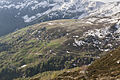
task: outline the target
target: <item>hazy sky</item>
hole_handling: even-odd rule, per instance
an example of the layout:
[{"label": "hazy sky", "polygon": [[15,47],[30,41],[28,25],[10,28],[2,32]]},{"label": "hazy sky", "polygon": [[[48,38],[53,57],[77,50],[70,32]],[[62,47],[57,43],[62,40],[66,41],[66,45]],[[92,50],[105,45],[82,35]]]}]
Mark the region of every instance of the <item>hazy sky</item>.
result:
[{"label": "hazy sky", "polygon": [[97,1],[108,2],[120,1],[120,0],[90,0],[93,1]]}]

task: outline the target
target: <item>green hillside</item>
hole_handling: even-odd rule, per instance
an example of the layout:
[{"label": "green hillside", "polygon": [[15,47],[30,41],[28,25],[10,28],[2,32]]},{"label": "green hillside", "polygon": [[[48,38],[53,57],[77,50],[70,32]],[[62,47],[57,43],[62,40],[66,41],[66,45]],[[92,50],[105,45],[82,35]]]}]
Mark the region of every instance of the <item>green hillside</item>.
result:
[{"label": "green hillside", "polygon": [[[53,79],[51,80],[119,80],[120,78],[120,48],[116,49],[110,52],[103,56],[99,59],[98,59],[92,63],[92,64],[88,66],[85,66],[72,70],[73,69],[69,70],[65,71],[65,72],[58,74],[59,73],[55,74],[58,75]],[[40,79],[38,76],[38,80],[43,80],[45,79]],[[35,80],[35,78],[32,79]],[[48,80],[47,78],[46,80]]]},{"label": "green hillside", "polygon": [[[91,36],[84,37],[83,34],[89,30],[103,28],[108,25],[105,25],[101,23],[96,23],[92,24],[88,23],[87,24],[85,20],[76,20],[72,19],[74,20],[59,20],[46,22],[27,27],[10,34],[2,37],[0,37],[0,80],[12,80],[16,78],[28,78],[33,76],[39,73],[41,75],[49,74],[54,75],[54,71],[62,70],[64,69],[68,69],[76,67],[80,67],[84,65],[88,65],[89,64],[96,59],[98,59],[101,55],[102,51],[100,51],[98,47],[94,47],[93,44],[93,39],[96,40],[94,39],[101,41],[105,39],[100,39],[96,37],[94,38]],[[82,47],[76,44],[75,42],[76,38],[78,40],[84,40],[88,43],[86,45],[82,45]],[[117,43],[117,41],[111,40],[111,43]],[[100,47],[107,48],[105,45],[100,45]],[[109,24],[109,26],[114,26],[114,24]]]},{"label": "green hillside", "polygon": [[99,79],[100,78],[101,79],[118,80],[120,79],[120,48],[117,49],[110,52],[106,55],[92,63],[88,68],[88,77],[91,79]]},{"label": "green hillside", "polygon": [[[86,31],[95,27],[96,25],[97,24],[94,25],[83,23],[79,20],[58,20],[56,21],[45,22],[40,24],[36,24],[32,26],[25,28],[22,29],[10,34],[0,38],[0,80],[12,80],[13,78],[24,77],[30,77],[36,74],[41,73],[46,71],[50,71],[59,70],[67,68],[71,68],[87,64],[92,63],[90,62],[94,60],[94,58],[90,57],[88,57],[83,56],[89,52],[82,51],[72,46],[71,45],[74,40],[73,41],[73,36],[76,35],[82,35],[84,31]],[[84,29],[83,27],[84,25]]]}]

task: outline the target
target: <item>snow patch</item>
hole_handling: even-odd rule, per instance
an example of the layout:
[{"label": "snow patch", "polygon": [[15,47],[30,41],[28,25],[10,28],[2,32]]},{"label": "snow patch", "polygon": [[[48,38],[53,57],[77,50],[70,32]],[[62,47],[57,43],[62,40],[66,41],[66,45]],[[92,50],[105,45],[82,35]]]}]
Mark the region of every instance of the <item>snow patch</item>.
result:
[{"label": "snow patch", "polygon": [[117,64],[120,64],[120,60],[119,61],[118,59]]},{"label": "snow patch", "polygon": [[74,38],[75,43],[79,46],[83,45],[85,42],[81,40],[79,41],[75,39]]},{"label": "snow patch", "polygon": [[36,19],[36,16],[32,16],[30,17],[27,15],[26,15],[22,17],[24,20],[24,22],[29,23],[27,22],[31,22]]},{"label": "snow patch", "polygon": [[23,68],[27,66],[28,65],[22,65],[21,68]]},{"label": "snow patch", "polygon": [[106,35],[110,33],[109,31],[109,27],[107,27],[105,28],[92,30],[88,30],[88,32],[86,32],[83,36],[87,37],[88,36],[94,36],[95,37],[96,36],[100,38],[104,38]]}]

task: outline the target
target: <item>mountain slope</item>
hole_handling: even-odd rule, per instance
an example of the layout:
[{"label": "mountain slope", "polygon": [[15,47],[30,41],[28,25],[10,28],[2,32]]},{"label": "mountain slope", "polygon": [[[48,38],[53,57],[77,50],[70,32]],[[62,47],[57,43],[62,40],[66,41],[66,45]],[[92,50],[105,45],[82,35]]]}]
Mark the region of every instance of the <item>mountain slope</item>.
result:
[{"label": "mountain slope", "polygon": [[[0,80],[12,80],[13,78],[26,77],[30,77],[35,75],[36,74],[48,71],[52,71],[59,70],[67,68],[79,67],[83,65],[87,65],[89,64],[96,59],[100,58],[100,56],[109,51],[114,49],[120,45],[120,34],[119,17],[115,18],[115,15],[114,16],[108,17],[89,17],[84,19],[78,20],[75,19],[71,20],[61,20],[51,21],[33,25],[29,27],[25,28],[22,29],[8,35],[1,37],[0,38],[0,66]],[[119,16],[119,12],[118,14],[117,16]]]},{"label": "mountain slope", "polygon": [[92,65],[88,67],[88,75],[91,79],[98,78],[102,78],[100,79],[104,78],[103,79],[107,77],[109,79],[110,77],[110,80],[113,80],[111,79],[115,80],[119,79],[118,80],[120,79],[120,48],[117,49],[113,51],[109,52],[110,53],[106,55],[100,59],[99,59],[92,64]]},{"label": "mountain slope", "polygon": [[98,59],[88,66],[86,65],[87,66],[78,67],[76,68],[63,70],[59,71],[49,72],[41,74],[38,74],[30,78],[26,78],[18,79],[16,80],[51,80],[49,79],[54,80],[119,80],[120,78],[120,48],[118,48],[114,50],[110,52],[109,52],[103,56],[99,59]]},{"label": "mountain slope", "polygon": [[[83,31],[79,30],[83,28],[80,26],[86,26],[86,29],[82,29],[87,31],[87,27],[89,30],[89,27],[92,28],[92,26],[87,24],[82,23],[82,25],[79,25],[81,21],[77,20],[59,20],[57,21],[47,22],[35,25],[18,31],[1,38],[0,39],[1,44],[0,53],[0,76],[1,80],[12,80],[13,78],[20,77],[27,77],[32,76],[38,73],[45,72],[45,71],[60,70],[66,68],[71,68],[76,66],[80,66],[84,64],[88,64],[95,59],[91,58],[82,57],[82,54],[85,54],[85,52],[78,53],[79,50],[77,50],[72,49],[72,48],[72,46],[66,44],[72,44],[70,43],[74,40],[72,38],[75,34],[80,33],[82,34],[82,32]],[[9,75],[11,74],[17,74],[15,75]],[[83,61],[81,62],[79,64],[79,61]],[[75,23],[78,22],[77,24]],[[73,51],[68,51],[71,50]]]},{"label": "mountain slope", "polygon": [[89,10],[89,8],[88,4],[92,6],[89,7],[93,6],[93,9],[98,7],[104,3],[96,2],[91,2],[80,0],[65,0],[67,1],[59,0],[60,1],[52,0],[21,0],[1,0],[0,3],[0,28],[1,26],[0,32],[0,36],[14,31],[18,29],[22,28],[29,25],[45,21],[61,19],[68,19],[77,18],[83,14],[87,14],[87,10]]},{"label": "mountain slope", "polygon": [[99,6],[101,7],[97,9],[91,13],[90,14],[90,15],[103,16],[110,16],[119,12],[120,12],[120,2],[119,1],[117,2],[112,2],[105,4],[101,6]]},{"label": "mountain slope", "polygon": [[80,19],[87,16],[91,15],[102,16],[106,16],[114,14],[120,11],[120,4],[119,2],[105,3],[96,1],[82,0],[58,0],[60,1],[52,0],[18,0],[1,0],[0,3],[0,28],[1,26],[0,32],[0,36],[4,35],[22,28],[28,26],[28,25],[32,25],[37,23],[51,20],[64,19]]},{"label": "mountain slope", "polygon": [[80,68],[78,69],[80,70],[75,69],[77,70],[73,71],[68,70],[63,73],[60,74],[54,79],[51,80],[119,80],[120,78],[120,48],[118,48],[110,52],[103,56],[101,57],[103,58],[98,59],[90,65],[88,66],[84,66]]}]

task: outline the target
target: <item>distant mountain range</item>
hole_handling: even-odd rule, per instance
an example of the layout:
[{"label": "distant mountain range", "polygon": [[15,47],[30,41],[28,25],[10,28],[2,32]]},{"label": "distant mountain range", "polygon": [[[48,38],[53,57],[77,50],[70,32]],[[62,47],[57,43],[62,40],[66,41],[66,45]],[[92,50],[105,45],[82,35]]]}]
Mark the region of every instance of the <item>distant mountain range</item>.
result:
[{"label": "distant mountain range", "polygon": [[96,0],[96,2],[85,0],[1,0],[0,3],[0,36],[4,35],[17,30],[24,27],[41,22],[52,20],[63,19],[80,19],[84,17],[93,15],[98,16],[106,16],[114,14],[120,11],[120,2],[113,2],[109,3],[97,2]]}]

